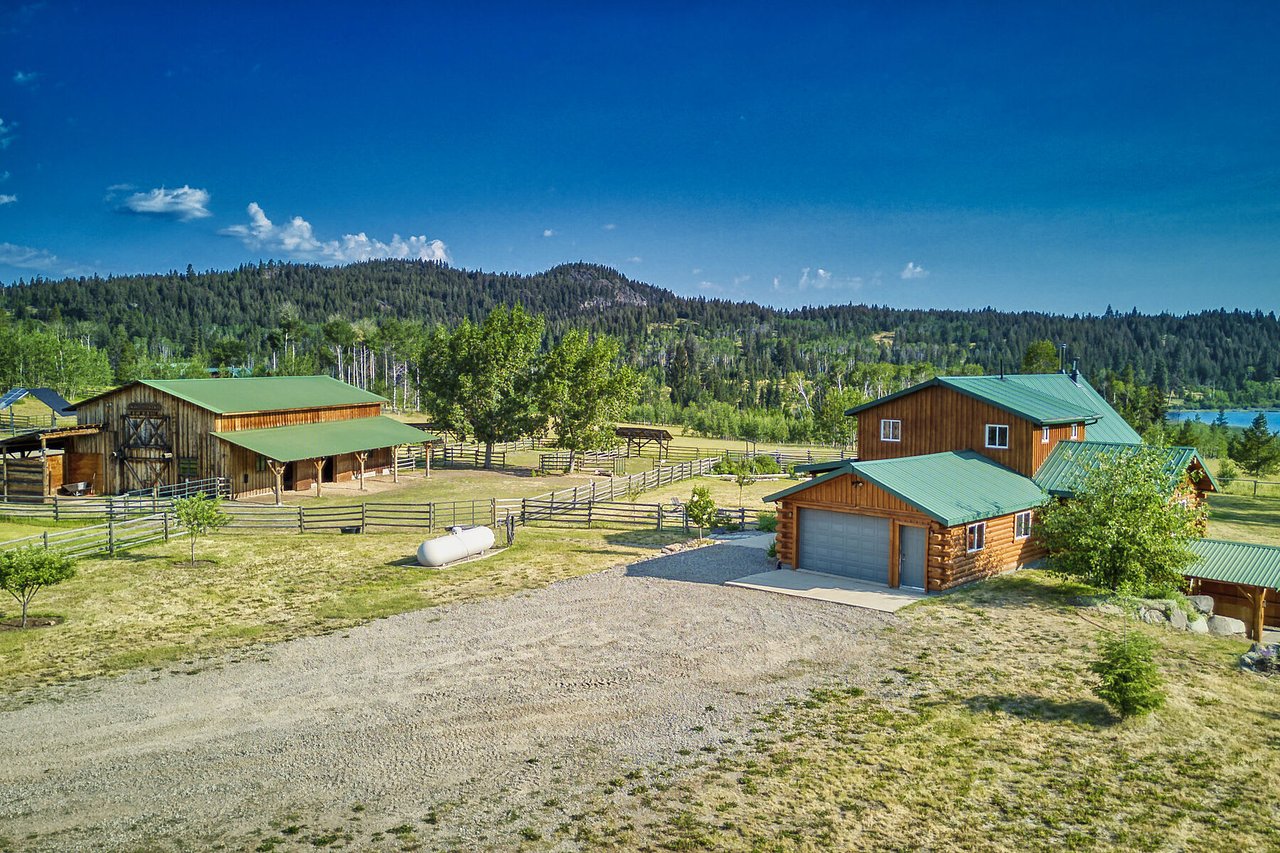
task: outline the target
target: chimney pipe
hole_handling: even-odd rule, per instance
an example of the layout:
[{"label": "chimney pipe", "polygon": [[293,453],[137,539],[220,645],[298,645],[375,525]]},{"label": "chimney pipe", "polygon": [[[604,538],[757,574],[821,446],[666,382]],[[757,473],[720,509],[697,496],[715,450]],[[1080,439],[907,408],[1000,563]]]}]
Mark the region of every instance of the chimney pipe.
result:
[{"label": "chimney pipe", "polygon": [[1074,359],[1072,363],[1072,369],[1069,375],[1074,384],[1079,384],[1079,380],[1078,359]]}]

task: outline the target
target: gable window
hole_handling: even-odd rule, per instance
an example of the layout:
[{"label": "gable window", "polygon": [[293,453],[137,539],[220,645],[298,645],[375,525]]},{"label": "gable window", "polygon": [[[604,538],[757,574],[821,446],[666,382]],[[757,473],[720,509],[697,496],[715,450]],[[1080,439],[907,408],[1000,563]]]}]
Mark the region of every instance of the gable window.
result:
[{"label": "gable window", "polygon": [[986,424],[986,448],[1007,449],[1009,445],[1009,425]]},{"label": "gable window", "polygon": [[1047,426],[1042,429],[1041,443],[1049,443],[1050,439],[1050,427]]},{"label": "gable window", "polygon": [[971,553],[983,550],[985,545],[985,522],[978,522],[973,524],[968,525],[966,535],[966,549],[968,553]]},{"label": "gable window", "polygon": [[1079,425],[1074,423],[1073,422],[1072,427],[1071,439],[1074,441],[1079,439]]},{"label": "gable window", "polygon": [[1014,528],[1014,540],[1024,540],[1030,537],[1032,524],[1033,512],[1029,510],[1017,514],[1015,517]]},{"label": "gable window", "polygon": [[179,479],[196,479],[198,475],[198,459],[195,457],[179,457],[178,462],[178,475]]},{"label": "gable window", "polygon": [[880,424],[880,437],[882,441],[891,442],[901,442],[901,421],[897,419],[881,419]]}]

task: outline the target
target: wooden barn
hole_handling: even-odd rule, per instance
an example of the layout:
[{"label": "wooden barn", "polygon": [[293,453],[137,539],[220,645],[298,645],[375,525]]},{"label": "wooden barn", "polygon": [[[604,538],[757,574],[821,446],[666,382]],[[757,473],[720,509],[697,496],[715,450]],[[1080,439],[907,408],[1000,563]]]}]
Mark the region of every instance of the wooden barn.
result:
[{"label": "wooden barn", "polygon": [[396,447],[430,442],[435,437],[381,414],[385,398],[326,376],[139,380],[80,402],[75,411],[84,433],[65,440],[64,481],[91,481],[99,494],[111,494],[215,477],[226,478],[233,496],[272,490],[303,490],[393,468]]},{"label": "wooden barn", "polygon": [[[1142,439],[1079,375],[1060,374],[1027,376],[941,377],[848,411],[859,418],[859,459],[801,466],[813,479],[764,498],[778,504],[777,555],[787,566],[889,585],[939,591],[1037,561],[1046,555],[1031,536],[1035,509],[1051,495],[1068,500],[1080,476],[1105,458],[1134,450]],[[1165,471],[1193,501],[1217,487],[1194,448],[1168,448]]]}]

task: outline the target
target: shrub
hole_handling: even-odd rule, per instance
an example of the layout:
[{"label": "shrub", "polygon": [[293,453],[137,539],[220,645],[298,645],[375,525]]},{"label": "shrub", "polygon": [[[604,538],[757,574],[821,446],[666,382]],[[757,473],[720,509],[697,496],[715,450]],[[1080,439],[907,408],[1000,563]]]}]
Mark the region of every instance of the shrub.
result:
[{"label": "shrub", "polygon": [[777,545],[776,540],[775,542],[771,542],[769,547],[766,552],[767,556],[771,559],[777,559]]},{"label": "shrub", "polygon": [[692,490],[690,499],[685,505],[686,517],[698,527],[699,540],[703,534],[703,529],[714,526],[717,516],[717,507],[706,486],[695,486]]},{"label": "shrub", "polygon": [[777,512],[767,511],[759,513],[757,525],[758,529],[763,532],[776,532],[777,528]]},{"label": "shrub", "polygon": [[1127,631],[1120,635],[1106,635],[1099,640],[1099,659],[1090,664],[1090,668],[1101,679],[1093,691],[1122,717],[1142,715],[1160,707],[1165,699],[1161,678],[1154,662],[1155,643],[1144,635]]},{"label": "shrub", "polygon": [[776,474],[781,473],[782,469],[777,460],[773,456],[766,454],[762,454],[755,457],[752,461],[752,466],[755,472],[761,474]]},{"label": "shrub", "polygon": [[1217,479],[1223,488],[1230,486],[1232,482],[1239,478],[1240,474],[1239,470],[1230,459],[1223,459],[1221,461]]}]

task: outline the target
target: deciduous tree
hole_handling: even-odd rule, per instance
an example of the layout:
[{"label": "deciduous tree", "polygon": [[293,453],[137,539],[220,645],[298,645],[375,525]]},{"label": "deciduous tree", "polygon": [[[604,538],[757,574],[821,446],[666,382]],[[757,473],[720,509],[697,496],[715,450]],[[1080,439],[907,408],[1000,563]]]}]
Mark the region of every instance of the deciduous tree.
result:
[{"label": "deciduous tree", "polygon": [[0,588],[10,593],[21,605],[21,627],[26,628],[29,603],[37,592],[45,587],[60,583],[74,576],[75,572],[73,559],[58,551],[33,546],[0,552]]},{"label": "deciduous tree", "polygon": [[201,491],[195,495],[174,501],[173,506],[174,516],[178,523],[186,532],[190,540],[191,565],[195,564],[196,542],[198,538],[226,526],[231,520],[230,516],[221,510],[219,498],[211,498]]},{"label": "deciduous tree", "polygon": [[620,345],[616,339],[601,334],[593,339],[585,330],[570,330],[546,356],[539,371],[535,404],[545,412],[559,447],[570,450],[569,473],[574,472],[579,452],[609,448],[617,443],[615,431],[617,422],[623,420],[638,396],[639,381],[634,371],[619,362]]},{"label": "deciduous tree", "polygon": [[1228,456],[1247,472],[1256,477],[1272,473],[1280,463],[1280,440],[1277,435],[1269,431],[1267,418],[1264,412],[1259,412],[1250,425],[1228,441]]}]

